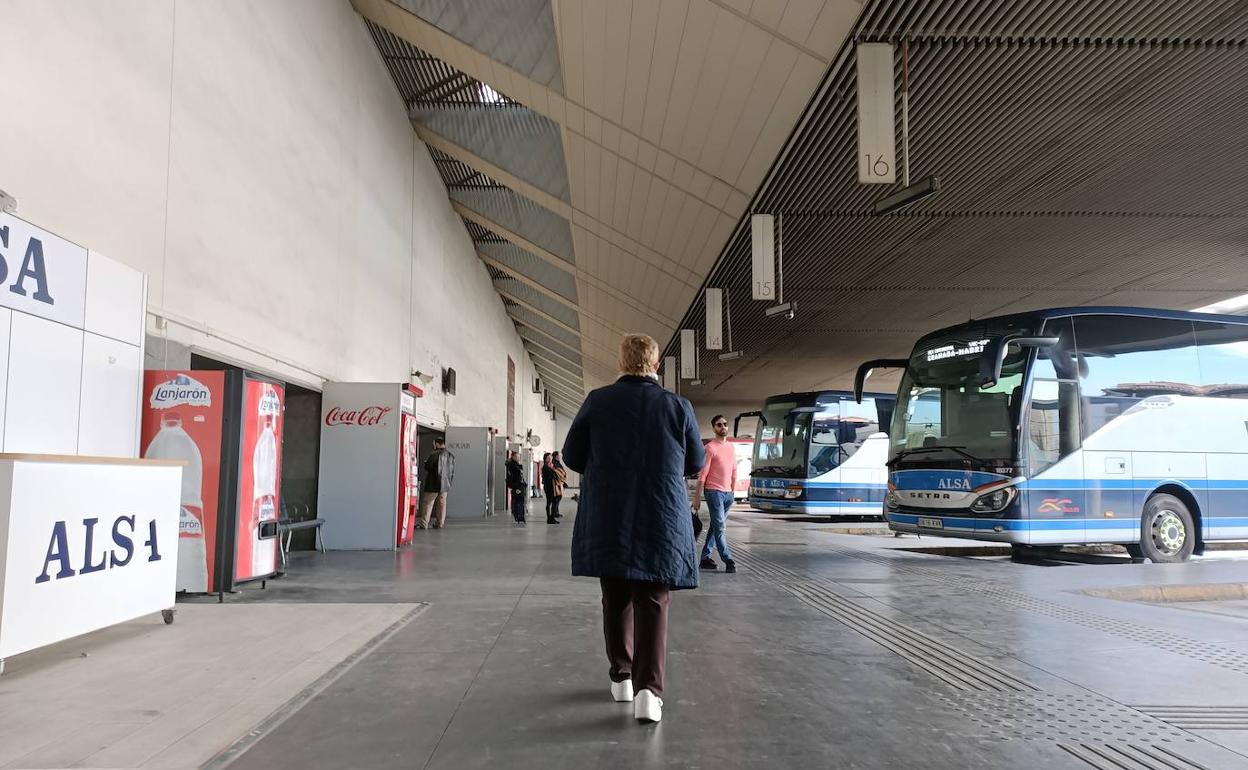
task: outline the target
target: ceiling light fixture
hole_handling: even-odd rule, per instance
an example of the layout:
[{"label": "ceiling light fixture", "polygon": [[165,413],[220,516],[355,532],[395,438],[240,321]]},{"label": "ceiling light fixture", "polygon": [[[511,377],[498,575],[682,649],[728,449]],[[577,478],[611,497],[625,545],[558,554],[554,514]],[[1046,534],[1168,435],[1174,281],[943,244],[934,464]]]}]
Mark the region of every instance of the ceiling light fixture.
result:
[{"label": "ceiling light fixture", "polygon": [[929,176],[875,202],[873,206],[873,214],[877,216],[888,214],[914,204],[940,191],[939,176]]},{"label": "ceiling light fixture", "polygon": [[796,303],[792,302],[786,302],[765,309],[765,316],[772,317],[782,316],[788,320],[792,320],[795,317]]},{"label": "ceiling light fixture", "polygon": [[730,351],[719,355],[718,357],[720,361],[732,361],[740,358],[744,355],[742,351]]}]

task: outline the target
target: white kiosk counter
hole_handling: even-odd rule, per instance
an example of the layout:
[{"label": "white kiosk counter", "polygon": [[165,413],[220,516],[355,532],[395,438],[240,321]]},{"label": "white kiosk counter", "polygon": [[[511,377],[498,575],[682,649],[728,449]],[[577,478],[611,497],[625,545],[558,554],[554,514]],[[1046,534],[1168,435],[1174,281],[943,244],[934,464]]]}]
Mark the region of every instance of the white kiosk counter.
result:
[{"label": "white kiosk counter", "polygon": [[155,612],[163,612],[166,624],[173,620],[177,568],[182,462],[47,455],[0,454],[0,673],[4,658]]}]

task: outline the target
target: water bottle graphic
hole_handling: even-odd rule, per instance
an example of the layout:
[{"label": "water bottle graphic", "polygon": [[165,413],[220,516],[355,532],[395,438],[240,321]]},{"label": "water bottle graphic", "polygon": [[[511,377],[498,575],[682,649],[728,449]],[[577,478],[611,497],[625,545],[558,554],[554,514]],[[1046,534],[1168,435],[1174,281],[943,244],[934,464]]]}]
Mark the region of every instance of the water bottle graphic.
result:
[{"label": "water bottle graphic", "polygon": [[252,458],[253,481],[252,522],[252,576],[263,575],[273,572],[276,567],[276,548],[273,539],[260,539],[261,524],[277,520],[276,502],[277,486],[277,454],[276,423],[280,409],[280,401],[272,385],[264,384],[258,410],[259,423],[262,427]]},{"label": "water bottle graphic", "polygon": [[175,460],[184,462],[180,506],[177,572],[177,590],[199,593],[208,591],[207,553],[203,519],[202,485],[203,471],[202,455],[196,443],[184,429],[181,415],[169,413],[161,417],[161,428],[149,445],[144,456],[149,459]]}]

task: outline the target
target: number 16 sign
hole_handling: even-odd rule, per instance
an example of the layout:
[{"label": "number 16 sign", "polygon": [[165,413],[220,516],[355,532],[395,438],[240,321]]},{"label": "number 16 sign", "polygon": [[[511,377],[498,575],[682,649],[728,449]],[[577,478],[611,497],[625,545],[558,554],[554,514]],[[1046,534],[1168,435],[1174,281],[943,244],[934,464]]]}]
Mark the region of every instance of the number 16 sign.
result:
[{"label": "number 16 sign", "polygon": [[895,134],[894,59],[893,45],[884,43],[865,43],[857,45],[858,168],[858,182],[894,184],[896,175]]}]

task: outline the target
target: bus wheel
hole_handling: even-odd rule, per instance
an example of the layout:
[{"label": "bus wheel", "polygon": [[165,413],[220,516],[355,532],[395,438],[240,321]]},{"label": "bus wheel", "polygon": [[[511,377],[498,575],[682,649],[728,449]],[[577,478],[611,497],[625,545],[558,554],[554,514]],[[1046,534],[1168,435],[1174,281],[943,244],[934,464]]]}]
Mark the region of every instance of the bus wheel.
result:
[{"label": "bus wheel", "polygon": [[1194,549],[1196,536],[1192,517],[1186,505],[1179,499],[1169,494],[1154,494],[1146,502],[1142,516],[1140,548],[1144,556],[1156,563],[1171,563],[1188,561]]}]

